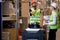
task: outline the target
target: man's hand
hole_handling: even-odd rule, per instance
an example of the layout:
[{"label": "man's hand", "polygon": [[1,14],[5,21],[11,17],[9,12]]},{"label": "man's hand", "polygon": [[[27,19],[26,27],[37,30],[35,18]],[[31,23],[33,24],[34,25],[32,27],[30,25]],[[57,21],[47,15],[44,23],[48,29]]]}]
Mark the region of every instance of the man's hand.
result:
[{"label": "man's hand", "polygon": [[48,25],[49,24],[45,22],[43,26],[44,29],[46,29]]},{"label": "man's hand", "polygon": [[45,22],[44,25],[48,25],[49,24]]},{"label": "man's hand", "polygon": [[31,14],[35,14],[35,11],[32,11]]}]

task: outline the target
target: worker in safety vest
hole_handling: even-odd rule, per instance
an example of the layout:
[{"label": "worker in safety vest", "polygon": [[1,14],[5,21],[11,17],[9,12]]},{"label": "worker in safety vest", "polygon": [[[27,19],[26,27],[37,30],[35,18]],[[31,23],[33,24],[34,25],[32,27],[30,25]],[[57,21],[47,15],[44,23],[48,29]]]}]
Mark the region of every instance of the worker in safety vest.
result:
[{"label": "worker in safety vest", "polygon": [[40,23],[39,25],[40,21],[40,11],[41,11],[39,7],[40,7],[41,3],[37,2],[33,2],[32,5],[30,18],[30,23],[29,27],[32,28],[39,28],[40,27]]},{"label": "worker in safety vest", "polygon": [[49,29],[50,29],[49,33],[49,37],[48,40],[56,40],[56,34],[57,30],[59,27],[59,22],[58,11],[56,11],[57,5],[57,4],[53,2],[54,3],[51,3],[50,9],[52,13],[50,16],[50,22],[48,23],[44,23],[45,25],[49,25]]}]

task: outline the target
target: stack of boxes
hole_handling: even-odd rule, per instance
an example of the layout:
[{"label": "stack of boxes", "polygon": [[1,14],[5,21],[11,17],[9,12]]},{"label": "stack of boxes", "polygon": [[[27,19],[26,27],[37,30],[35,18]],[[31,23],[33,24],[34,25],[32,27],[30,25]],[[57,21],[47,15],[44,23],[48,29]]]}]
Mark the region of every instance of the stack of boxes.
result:
[{"label": "stack of boxes", "polygon": [[[31,14],[29,13],[29,0],[19,0],[20,3],[19,5],[21,6],[19,8],[20,8],[20,10],[19,9],[20,13],[19,14],[20,14],[20,17],[19,18],[18,40],[21,40],[22,38],[19,37],[22,35],[22,30],[26,29],[28,27],[28,19],[29,19],[29,15]],[[21,14],[20,13],[21,13]],[[20,21],[21,20],[21,21]]]},{"label": "stack of boxes", "polygon": [[3,29],[2,36],[2,40],[16,40],[17,36],[16,38],[16,30],[17,29],[13,28],[8,29],[10,28],[6,29]]},{"label": "stack of boxes", "polygon": [[9,34],[11,33],[8,32],[2,32],[3,35],[1,36],[3,37],[2,40],[10,40]]},{"label": "stack of boxes", "polygon": [[[16,25],[14,23],[16,23],[16,21],[15,20],[17,20],[15,19],[16,18],[16,14],[15,14],[15,8],[13,7],[12,1],[9,0],[3,0],[3,2],[2,2],[2,19],[4,19],[2,22],[3,22],[2,24],[2,40],[16,40],[16,29],[15,26],[14,27],[12,27],[13,25],[9,24],[9,26],[11,26],[12,28],[9,28],[7,25],[8,25],[8,22],[7,21],[12,22],[12,24]],[[3,24],[5,21],[7,22],[7,25],[6,25],[6,23],[5,23],[6,26],[4,26],[4,24]],[[4,18],[8,18],[5,20]],[[14,19],[14,20],[11,20],[11,19]],[[5,29],[4,27],[6,27]],[[3,17],[5,17],[3,18]],[[7,26],[7,27],[6,27]],[[7,27],[8,27],[8,28]]]},{"label": "stack of boxes", "polygon": [[4,1],[2,5],[2,12],[3,14],[1,15],[9,15],[9,17],[13,17],[11,16],[15,15],[15,10],[11,1]]},{"label": "stack of boxes", "polygon": [[30,16],[28,15],[30,15],[29,10],[29,0],[22,0],[18,1],[21,3],[21,7],[20,11],[21,9],[21,14],[20,19],[22,19],[22,25],[20,22],[20,27],[25,27],[23,29],[28,27],[28,20]]},{"label": "stack of boxes", "polygon": [[29,17],[29,1],[27,0],[21,0],[21,16],[24,17]]}]

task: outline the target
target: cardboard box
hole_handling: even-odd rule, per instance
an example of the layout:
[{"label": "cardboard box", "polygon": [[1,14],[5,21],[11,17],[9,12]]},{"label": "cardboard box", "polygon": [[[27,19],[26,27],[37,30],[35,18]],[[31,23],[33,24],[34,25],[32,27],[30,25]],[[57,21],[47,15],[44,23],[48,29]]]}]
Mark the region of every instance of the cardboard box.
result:
[{"label": "cardboard box", "polygon": [[29,2],[25,2],[27,3],[22,2],[21,5],[21,16],[24,17],[29,17],[30,13],[29,15]]},{"label": "cardboard box", "polygon": [[9,34],[11,33],[7,32],[2,32],[2,40],[10,40]]},{"label": "cardboard box", "polygon": [[26,17],[20,17],[20,21],[21,19],[22,21],[20,24],[20,30],[24,30],[24,29],[28,28],[28,18]]},{"label": "cardboard box", "polygon": [[2,3],[2,9],[3,15],[15,14],[15,10],[11,1],[6,1]]},{"label": "cardboard box", "polygon": [[[5,38],[6,35],[6,38],[4,40],[8,38],[9,36],[9,40],[16,40],[17,36],[16,35],[16,30],[17,29],[13,28],[8,29],[10,28],[6,29],[2,29],[4,30],[2,31],[6,33],[4,35],[2,34]],[[7,33],[8,31],[9,33],[10,34]],[[3,37],[2,36],[2,38],[3,38]]]},{"label": "cardboard box", "polygon": [[40,27],[43,28],[43,14],[41,12],[40,17]]}]

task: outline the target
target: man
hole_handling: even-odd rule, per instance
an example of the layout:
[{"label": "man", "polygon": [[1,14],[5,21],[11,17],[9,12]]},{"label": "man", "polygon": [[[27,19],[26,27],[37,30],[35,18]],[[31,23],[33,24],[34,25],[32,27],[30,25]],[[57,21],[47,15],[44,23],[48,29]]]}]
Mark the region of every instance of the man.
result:
[{"label": "man", "polygon": [[57,6],[57,4],[56,3],[52,3],[50,7],[50,9],[52,13],[50,16],[50,22],[49,23],[45,23],[45,25],[49,25],[50,33],[49,31],[49,36],[48,40],[56,40],[56,33],[59,25],[58,20],[59,20],[58,13],[56,10]]},{"label": "man", "polygon": [[[39,6],[40,4],[36,2],[34,2],[32,3],[31,14],[30,19],[30,23],[29,27],[32,28],[40,28],[40,10]],[[38,4],[38,5],[37,6],[37,4]]]}]

